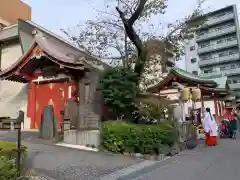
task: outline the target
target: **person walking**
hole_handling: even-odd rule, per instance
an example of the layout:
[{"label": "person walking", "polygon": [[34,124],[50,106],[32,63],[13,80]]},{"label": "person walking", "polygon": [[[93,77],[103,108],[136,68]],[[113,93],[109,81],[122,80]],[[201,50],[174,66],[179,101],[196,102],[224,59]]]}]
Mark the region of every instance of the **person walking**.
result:
[{"label": "person walking", "polygon": [[216,146],[217,144],[217,131],[218,127],[216,122],[212,114],[211,113],[210,108],[206,108],[206,110],[204,118],[204,124],[203,122],[204,128],[206,141],[206,145],[211,146]]}]

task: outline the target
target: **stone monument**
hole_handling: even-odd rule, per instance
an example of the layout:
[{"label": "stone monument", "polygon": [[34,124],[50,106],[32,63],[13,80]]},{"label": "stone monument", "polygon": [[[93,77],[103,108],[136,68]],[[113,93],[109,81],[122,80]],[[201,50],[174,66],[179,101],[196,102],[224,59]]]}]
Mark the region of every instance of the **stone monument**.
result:
[{"label": "stone monument", "polygon": [[43,108],[43,110],[41,119],[40,128],[40,138],[48,140],[53,140],[55,138],[56,132],[56,125],[54,119],[54,110],[52,105],[48,105]]}]

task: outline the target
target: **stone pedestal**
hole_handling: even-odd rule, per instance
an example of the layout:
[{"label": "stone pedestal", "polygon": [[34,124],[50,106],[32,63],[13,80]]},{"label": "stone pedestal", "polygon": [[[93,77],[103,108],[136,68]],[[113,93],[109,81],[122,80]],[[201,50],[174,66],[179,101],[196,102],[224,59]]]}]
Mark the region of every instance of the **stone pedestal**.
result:
[{"label": "stone pedestal", "polygon": [[86,146],[95,146],[96,148],[99,147],[100,143],[100,134],[99,130],[65,130],[64,133],[64,142],[70,144]]}]

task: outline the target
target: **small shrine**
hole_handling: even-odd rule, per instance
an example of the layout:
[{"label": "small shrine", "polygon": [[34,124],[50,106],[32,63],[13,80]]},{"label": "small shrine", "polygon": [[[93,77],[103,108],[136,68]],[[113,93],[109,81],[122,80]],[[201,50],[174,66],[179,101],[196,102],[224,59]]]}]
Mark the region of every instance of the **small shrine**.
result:
[{"label": "small shrine", "polygon": [[[88,76],[89,72],[96,72],[101,71],[89,63],[86,59],[91,57],[71,47],[65,43],[41,31],[35,30],[32,32],[33,36],[33,42],[21,57],[13,64],[8,68],[0,72],[0,76],[1,80],[7,80],[9,81],[28,84],[27,101],[27,106],[25,110],[27,118],[24,121],[24,129],[39,129],[41,122],[43,110],[46,105],[53,105],[54,113],[53,115],[58,128],[62,128],[62,121],[63,117],[61,113],[64,109],[64,104],[70,99],[77,102],[78,105],[82,103],[87,104],[84,102],[84,94],[89,93],[91,97],[89,88],[87,93],[85,83],[88,88],[90,83],[96,83],[91,81]],[[98,127],[99,118],[96,117],[94,127]],[[81,121],[80,113],[77,113],[76,117],[77,121]],[[85,112],[90,114],[91,108]],[[88,115],[84,115],[86,122]],[[85,78],[88,82],[82,82]],[[81,126],[79,122],[77,126]]]},{"label": "small shrine", "polygon": [[219,76],[208,78],[194,75],[183,70],[178,68],[172,68],[164,79],[155,85],[147,89],[147,91],[152,93],[166,98],[175,102],[176,103],[181,104],[183,111],[183,121],[190,119],[194,120],[193,115],[195,117],[202,113],[204,108],[208,107],[211,109],[212,113],[218,121],[224,117],[224,113],[226,109],[225,102],[225,97],[229,94],[226,88],[227,77]]}]

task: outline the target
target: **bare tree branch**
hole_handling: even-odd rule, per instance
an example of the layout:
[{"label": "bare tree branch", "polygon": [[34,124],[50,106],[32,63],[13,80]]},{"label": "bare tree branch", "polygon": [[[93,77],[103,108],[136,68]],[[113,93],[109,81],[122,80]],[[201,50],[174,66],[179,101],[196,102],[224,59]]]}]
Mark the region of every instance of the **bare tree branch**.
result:
[{"label": "bare tree branch", "polygon": [[88,4],[89,6],[97,12],[100,13],[110,15],[118,18],[119,17],[115,14],[110,13],[105,11],[100,10],[94,7],[90,4]]}]

